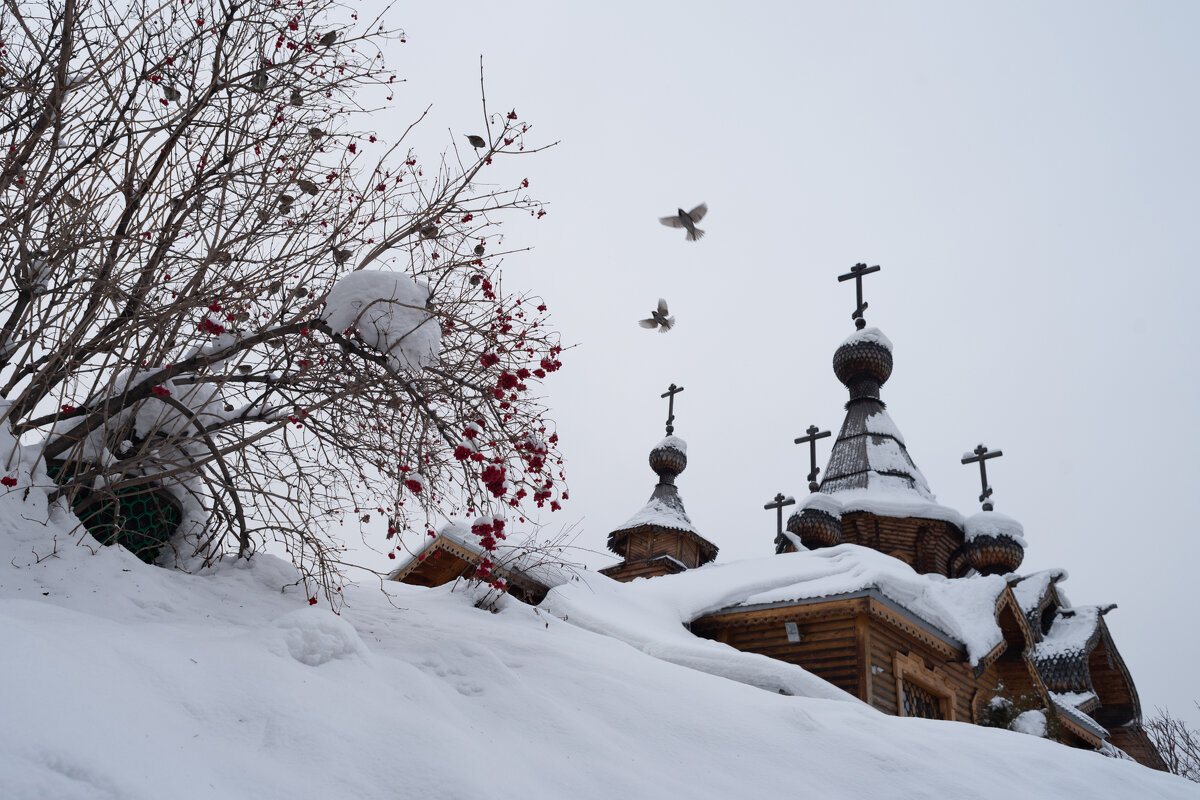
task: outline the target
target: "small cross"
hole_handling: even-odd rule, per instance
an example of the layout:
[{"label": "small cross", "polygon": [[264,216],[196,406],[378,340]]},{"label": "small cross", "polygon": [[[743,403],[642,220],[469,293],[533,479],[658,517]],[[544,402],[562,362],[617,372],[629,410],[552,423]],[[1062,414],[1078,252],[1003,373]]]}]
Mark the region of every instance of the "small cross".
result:
[{"label": "small cross", "polygon": [[960,462],[964,464],[979,462],[980,469],[982,493],[978,499],[983,503],[982,509],[990,512],[994,507],[988,498],[992,495],[993,491],[989,485],[986,475],[986,460],[1002,456],[1002,451],[990,451],[981,443],[973,451],[974,455],[964,454]]},{"label": "small cross", "polygon": [[674,429],[673,425],[674,417],[673,408],[674,396],[684,390],[684,387],[677,387],[673,382],[667,391],[660,396],[664,398],[669,398],[669,413],[666,425],[666,432],[668,436],[673,434]]},{"label": "small cross", "polygon": [[786,498],[782,493],[777,493],[774,499],[774,502],[763,505],[766,510],[777,509],[777,536],[781,536],[783,531],[783,509],[785,506],[794,505],[796,501],[792,498]]},{"label": "small cross", "polygon": [[814,425],[810,425],[806,430],[807,435],[795,439],[793,443],[798,444],[806,442],[810,443],[810,460],[811,468],[808,477],[810,493],[818,490],[818,485],[816,479],[820,471],[817,465],[816,444],[817,440],[831,436],[831,431],[819,431],[818,427]]},{"label": "small cross", "polygon": [[842,282],[851,279],[856,280],[856,287],[857,305],[856,309],[852,314],[852,319],[855,320],[856,329],[862,330],[866,324],[863,313],[869,305],[863,301],[862,286],[862,279],[865,275],[880,271],[881,267],[877,265],[868,267],[865,263],[858,263],[852,267],[849,273],[838,276],[838,281]]}]

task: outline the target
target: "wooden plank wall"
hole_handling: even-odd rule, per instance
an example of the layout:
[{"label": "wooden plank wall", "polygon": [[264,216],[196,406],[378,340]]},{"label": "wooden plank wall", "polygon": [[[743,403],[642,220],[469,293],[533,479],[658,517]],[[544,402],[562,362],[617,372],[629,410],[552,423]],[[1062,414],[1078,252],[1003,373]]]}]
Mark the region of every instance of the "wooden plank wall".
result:
[{"label": "wooden plank wall", "polygon": [[801,643],[788,642],[785,626],[786,618],[780,617],[752,624],[727,626],[713,625],[702,619],[693,623],[692,630],[699,635],[725,642],[740,650],[758,653],[783,661],[799,665],[818,676],[855,695],[859,694],[859,664],[857,652],[855,619],[853,614],[848,613],[843,616],[813,620],[801,620],[797,614],[792,616],[791,621],[796,621],[803,636]]},{"label": "wooden plank wall", "polygon": [[975,722],[973,703],[977,690],[994,688],[1000,678],[991,666],[979,678],[975,677],[973,669],[963,662],[946,662],[945,657],[873,616],[870,620],[869,635],[871,678],[871,704],[877,709],[893,715],[900,715],[900,700],[897,696],[896,679],[893,656],[897,652],[920,658],[926,668],[938,671],[950,680],[955,696],[954,716],[958,721]]},{"label": "wooden plank wall", "polygon": [[865,512],[850,512],[842,515],[842,541],[868,547],[891,555],[903,561],[920,573],[948,575],[951,556],[962,543],[962,534],[949,523],[926,519],[881,517]]}]

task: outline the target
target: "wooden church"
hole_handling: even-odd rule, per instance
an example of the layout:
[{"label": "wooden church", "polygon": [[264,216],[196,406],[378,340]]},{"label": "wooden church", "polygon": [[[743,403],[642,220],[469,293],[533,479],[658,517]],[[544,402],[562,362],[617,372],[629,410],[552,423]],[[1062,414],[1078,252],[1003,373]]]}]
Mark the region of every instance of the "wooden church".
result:
[{"label": "wooden church", "polygon": [[[849,392],[845,419],[833,443],[823,478],[817,482],[816,442],[832,434],[811,427],[796,443],[810,443],[809,493],[783,526],[783,507],[795,503],[780,495],[765,508],[777,510],[776,557],[805,558],[807,553],[845,545],[838,556],[861,559],[858,582],[834,588],[799,584],[766,599],[752,597],[690,621],[691,633],[800,666],[885,713],[1005,727],[1042,734],[1068,745],[1128,757],[1158,770],[1165,767],[1141,726],[1141,710],[1135,685],[1103,618],[1114,606],[1071,606],[1057,588],[1065,573],[1054,569],[1023,576],[1017,572],[1025,552],[1020,523],[991,509],[986,462],[1002,453],[981,446],[963,462],[980,465],[983,510],[969,517],[939,504],[912,460],[880,394],[894,367],[891,342],[863,320],[862,277],[879,268],[859,265],[839,279],[857,281],[856,331],[833,354],[833,372]],[[662,396],[670,401],[665,438],[650,451],[649,462],[659,479],[646,506],[608,535],[607,545],[621,560],[600,572],[618,581],[667,576],[709,564],[719,549],[693,526],[675,482],[687,465],[686,443],[674,434],[673,401],[680,389],[674,385]],[[461,537],[438,538],[393,578],[430,586],[473,572],[481,552]],[[886,573],[904,572],[906,584],[954,598],[941,618],[913,599],[917,592],[894,590]],[[983,646],[960,633],[970,626],[954,626],[953,614],[988,623],[993,635]],[[527,601],[539,602],[547,590],[537,580],[515,570],[511,580]]]},{"label": "wooden church", "polygon": [[[970,655],[964,642],[868,578],[855,590],[814,597],[797,588],[797,597],[733,605],[691,621],[692,633],[799,665],[888,714],[1005,726],[1026,711],[1040,712],[1051,737],[1072,746],[1125,754],[1148,767],[1165,768],[1141,726],[1141,710],[1135,686],[1103,618],[1114,606],[1069,606],[1056,589],[1064,571],[1017,574],[1024,552],[1021,524],[992,510],[985,461],[1001,454],[981,446],[963,462],[980,464],[983,510],[967,519],[938,503],[906,450],[904,441],[879,394],[893,369],[892,345],[880,331],[864,326],[861,277],[879,268],[859,265],[842,278],[858,281],[857,332],[834,351],[833,372],[849,392],[845,420],[833,443],[823,480],[817,483],[816,441],[830,434],[811,427],[796,443],[809,442],[813,460],[808,496],[782,527],[782,508],[790,502],[781,495],[765,508],[779,510],[776,555],[852,544],[882,553],[932,580],[965,581],[974,576],[1003,576],[991,584],[998,589],[975,599],[1003,633],[989,652]],[[694,529],[674,482],[686,465],[686,448],[668,427],[668,437],[651,451],[650,463],[660,480],[646,509],[609,535],[607,546],[623,560],[601,572],[617,580],[667,575],[713,561],[718,549]]]}]

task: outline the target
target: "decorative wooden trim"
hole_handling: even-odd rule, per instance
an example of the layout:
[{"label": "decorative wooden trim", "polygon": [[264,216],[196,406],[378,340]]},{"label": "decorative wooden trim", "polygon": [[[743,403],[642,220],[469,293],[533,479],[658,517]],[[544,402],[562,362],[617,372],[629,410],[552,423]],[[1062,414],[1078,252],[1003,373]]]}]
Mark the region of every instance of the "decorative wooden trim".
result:
[{"label": "decorative wooden trim", "polygon": [[895,652],[893,659],[893,668],[896,682],[897,710],[899,716],[905,716],[903,683],[905,679],[917,684],[939,698],[943,720],[957,720],[956,710],[957,698],[951,679],[941,670],[927,668],[921,659],[905,653]]},{"label": "decorative wooden trim", "polygon": [[936,651],[948,660],[956,660],[962,657],[963,653],[918,625],[906,619],[872,598],[868,608],[870,615],[883,621]]}]

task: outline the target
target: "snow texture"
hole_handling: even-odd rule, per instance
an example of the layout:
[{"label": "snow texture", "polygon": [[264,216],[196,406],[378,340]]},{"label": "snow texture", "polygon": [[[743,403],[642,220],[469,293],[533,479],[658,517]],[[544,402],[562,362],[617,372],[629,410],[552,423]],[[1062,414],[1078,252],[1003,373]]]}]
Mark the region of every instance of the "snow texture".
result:
[{"label": "snow texture", "polygon": [[[0,430],[0,453],[18,485],[0,495],[0,728],[0,795],[7,800],[193,799],[206,798],[462,798],[491,796],[508,786],[531,798],[724,800],[732,797],[793,798],[801,775],[805,794],[832,800],[872,797],[942,797],[1119,800],[1195,800],[1195,785],[1180,778],[1032,737],[960,723],[884,716],[795,666],[692,637],[679,622],[702,611],[696,603],[727,603],[793,578],[750,567],[743,581],[719,579],[716,590],[702,590],[707,567],[672,577],[691,579],[657,588],[666,578],[622,584],[590,574],[552,591],[556,605],[535,609],[503,597],[495,614],[474,608],[471,592],[387,584],[348,585],[342,615],[309,603],[292,566],[266,553],[191,575],[146,565],[120,547],[97,548],[62,507],[46,505],[47,478],[13,438]],[[779,556],[770,561],[817,564],[819,559]]]},{"label": "snow texture", "polygon": [[1096,632],[1102,614],[1113,607],[1089,605],[1060,610],[1042,641],[1035,646],[1033,655],[1036,660],[1046,660],[1065,654],[1080,652],[1086,649],[1088,643]]},{"label": "snow texture", "polygon": [[1097,699],[1097,695],[1093,692],[1052,692],[1050,693],[1053,700],[1061,705],[1067,705],[1074,708],[1078,708],[1091,701]]},{"label": "snow texture", "polygon": [[674,530],[679,530],[697,533],[681,503],[674,504],[657,497],[652,497],[641,510],[623,524],[614,529],[614,532],[628,530],[645,525],[652,525]]},{"label": "snow texture", "polygon": [[1028,547],[1023,535],[1023,526],[1013,518],[995,511],[981,511],[966,519],[964,526],[964,536],[968,541],[979,536],[990,536],[995,537],[1006,536],[1014,540],[1023,547]]},{"label": "snow texture", "polygon": [[686,455],[687,451],[687,446],[686,441],[679,437],[672,435],[668,435],[657,444],[654,449],[658,449],[667,448],[676,450]]},{"label": "snow texture", "polygon": [[840,517],[843,510],[842,504],[835,496],[819,492],[812,492],[800,502],[798,510],[792,514],[794,516],[809,508],[824,512],[834,517]]},{"label": "snow texture", "polygon": [[1053,568],[1033,573],[1027,576],[1023,577],[1021,581],[1013,586],[1013,593],[1023,613],[1028,614],[1038,608],[1051,586],[1062,580],[1066,580],[1069,576],[1066,570],[1059,568]]},{"label": "snow texture", "polygon": [[961,527],[964,521],[960,512],[922,497],[911,489],[903,479],[889,476],[871,474],[871,487],[863,489],[846,489],[831,494],[842,503],[843,513],[861,511],[889,517],[930,519],[944,521]]},{"label": "snow texture", "polygon": [[1045,712],[1039,709],[1032,709],[1023,712],[1015,718],[1011,724],[1010,729],[1017,732],[1039,737],[1045,737],[1047,732],[1047,723]]},{"label": "snow texture", "polygon": [[880,345],[890,352],[893,352],[893,346],[891,341],[884,335],[880,329],[873,327],[870,327],[857,331],[849,336],[843,341],[842,346],[847,346],[867,342],[874,343]]},{"label": "snow texture", "polygon": [[865,421],[865,428],[867,432],[876,435],[893,437],[902,445],[906,444],[903,436],[895,424],[887,413],[882,410],[867,417]]},{"label": "snow texture", "polygon": [[[505,597],[495,615],[473,607],[471,593],[398,584],[348,586],[341,617],[307,601],[291,566],[267,554],[193,575],[147,566],[119,547],[91,549],[62,509],[48,510],[39,490],[22,503],[29,460],[18,454],[8,467],[23,483],[0,498],[0,714],[0,795],[7,800],[192,799],[207,798],[463,798],[492,796],[507,786],[530,798],[724,800],[731,797],[794,798],[799,775],[806,795],[834,800],[874,797],[1161,799],[1195,798],[1195,785],[1180,778],[1008,731],[880,714],[797,667],[690,636],[679,621],[698,610],[653,587],[664,578],[621,585],[592,575],[554,591],[561,610],[533,609]],[[766,691],[671,662],[671,658],[771,688]]]},{"label": "snow texture", "polygon": [[437,362],[441,342],[439,325],[426,306],[431,296],[428,286],[399,273],[363,270],[350,273],[339,279],[327,296],[323,317],[333,331],[339,333],[352,328],[357,329],[364,342],[374,349],[386,354],[390,365],[398,371],[415,371]]}]

